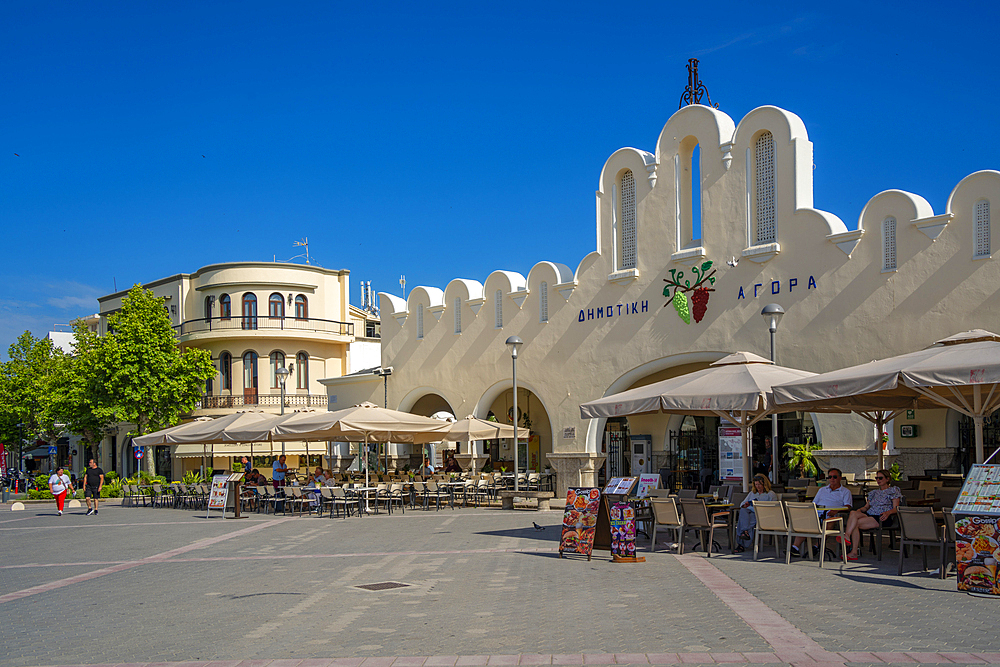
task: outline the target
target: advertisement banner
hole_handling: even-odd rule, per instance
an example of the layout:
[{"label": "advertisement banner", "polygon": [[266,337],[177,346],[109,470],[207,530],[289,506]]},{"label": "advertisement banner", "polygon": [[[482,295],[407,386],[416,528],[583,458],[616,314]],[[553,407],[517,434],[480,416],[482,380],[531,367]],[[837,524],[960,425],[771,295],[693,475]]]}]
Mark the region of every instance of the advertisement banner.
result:
[{"label": "advertisement banner", "polygon": [[212,484],[209,498],[208,509],[225,509],[229,490],[229,475],[217,475],[212,477]]},{"label": "advertisement banner", "polygon": [[587,556],[589,561],[592,554],[601,500],[601,492],[599,488],[580,487],[568,488],[559,550],[560,558],[564,552],[580,553]]},{"label": "advertisement banner", "polygon": [[956,532],[956,557],[958,572],[958,589],[975,596],[988,597],[1000,596],[1000,583],[997,579],[997,564],[1000,559],[1000,489],[1000,465],[974,465],[969,472],[959,496],[953,508]]},{"label": "advertisement banner", "polygon": [[660,477],[658,474],[643,474],[639,476],[639,480],[635,494],[637,498],[645,498],[648,496],[650,489],[659,489]]},{"label": "advertisement banner", "polygon": [[719,453],[719,476],[722,481],[741,481],[743,476],[743,451],[741,431],[739,427],[721,426],[718,429]]},{"label": "advertisement banner", "polygon": [[635,521],[635,509],[628,503],[616,503],[611,508],[610,520],[611,528],[611,552],[613,556],[624,557],[635,557],[636,526]]}]

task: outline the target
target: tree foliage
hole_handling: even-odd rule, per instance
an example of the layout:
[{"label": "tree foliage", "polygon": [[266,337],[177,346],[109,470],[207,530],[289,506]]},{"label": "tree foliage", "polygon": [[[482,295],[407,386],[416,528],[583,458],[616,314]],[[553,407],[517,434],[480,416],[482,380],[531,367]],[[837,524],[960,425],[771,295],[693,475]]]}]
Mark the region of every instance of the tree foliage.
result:
[{"label": "tree foliage", "polygon": [[46,440],[53,445],[63,431],[80,434],[85,442],[95,447],[103,438],[105,429],[113,423],[134,424],[133,436],[176,424],[182,415],[192,410],[202,394],[204,384],[215,372],[209,351],[194,348],[180,349],[162,300],[137,284],[128,292],[120,311],[108,317],[109,332],[103,337],[89,330],[84,322],[74,323],[74,354],[66,354],[47,339],[37,339],[27,330],[10,348],[7,361],[0,365],[0,441],[13,444],[20,437]]},{"label": "tree foliage", "polygon": [[94,369],[99,410],[103,417],[112,414],[116,420],[135,425],[134,436],[176,424],[182,415],[192,410],[202,394],[205,383],[214,373],[210,352],[195,348],[180,349],[162,300],[136,284],[124,299],[122,309],[108,318],[109,333],[99,342]]}]

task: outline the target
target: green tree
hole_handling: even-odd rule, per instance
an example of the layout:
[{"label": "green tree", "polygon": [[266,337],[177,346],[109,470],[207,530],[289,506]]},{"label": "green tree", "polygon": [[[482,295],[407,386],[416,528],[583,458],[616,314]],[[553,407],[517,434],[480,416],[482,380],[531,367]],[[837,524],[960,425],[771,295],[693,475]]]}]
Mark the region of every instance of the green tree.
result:
[{"label": "green tree", "polygon": [[22,436],[27,440],[41,439],[53,446],[65,428],[54,388],[62,381],[69,368],[69,358],[47,338],[37,339],[26,330],[8,350],[8,360],[0,366],[0,425],[4,442],[13,444]]},{"label": "green tree", "polygon": [[[108,318],[109,332],[100,343],[94,356],[96,389],[99,393],[95,400],[99,419],[113,416],[116,420],[134,425],[131,435],[138,435],[177,424],[182,415],[192,410],[202,395],[205,382],[215,374],[209,351],[193,348],[180,349],[162,299],[136,284],[124,299],[121,310]],[[152,457],[145,457],[152,473]]]},{"label": "green tree", "polygon": [[91,331],[83,321],[75,321],[74,326],[74,353],[68,358],[66,371],[58,376],[52,387],[54,406],[68,431],[78,434],[85,445],[92,449],[91,455],[100,459],[99,447],[103,439],[106,428],[116,422],[114,407],[103,404],[105,396],[101,388],[101,378],[98,373],[104,341],[96,332]]}]

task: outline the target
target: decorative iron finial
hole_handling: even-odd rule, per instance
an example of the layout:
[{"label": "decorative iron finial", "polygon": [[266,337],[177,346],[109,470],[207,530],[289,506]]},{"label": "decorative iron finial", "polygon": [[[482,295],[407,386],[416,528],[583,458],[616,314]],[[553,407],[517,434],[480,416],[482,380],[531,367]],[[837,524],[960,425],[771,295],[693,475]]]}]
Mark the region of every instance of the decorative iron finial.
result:
[{"label": "decorative iron finial", "polygon": [[708,90],[700,80],[698,74],[698,66],[699,60],[695,58],[688,59],[687,67],[688,71],[688,85],[681,97],[679,105],[679,109],[686,105],[697,104],[704,104],[702,101],[703,95],[707,100],[707,105],[717,109],[719,105],[712,103]]}]

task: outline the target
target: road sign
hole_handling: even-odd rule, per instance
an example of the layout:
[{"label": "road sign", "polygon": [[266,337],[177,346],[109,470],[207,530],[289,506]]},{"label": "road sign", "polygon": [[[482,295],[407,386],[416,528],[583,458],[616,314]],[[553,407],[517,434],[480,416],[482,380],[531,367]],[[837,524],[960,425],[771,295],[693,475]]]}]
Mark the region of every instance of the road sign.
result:
[{"label": "road sign", "polygon": [[57,447],[55,446],[49,446],[48,449],[48,455],[56,455],[57,453]]},{"label": "road sign", "polygon": [[137,460],[142,458],[143,454],[143,448],[141,447],[135,447],[134,450],[134,455]]}]

